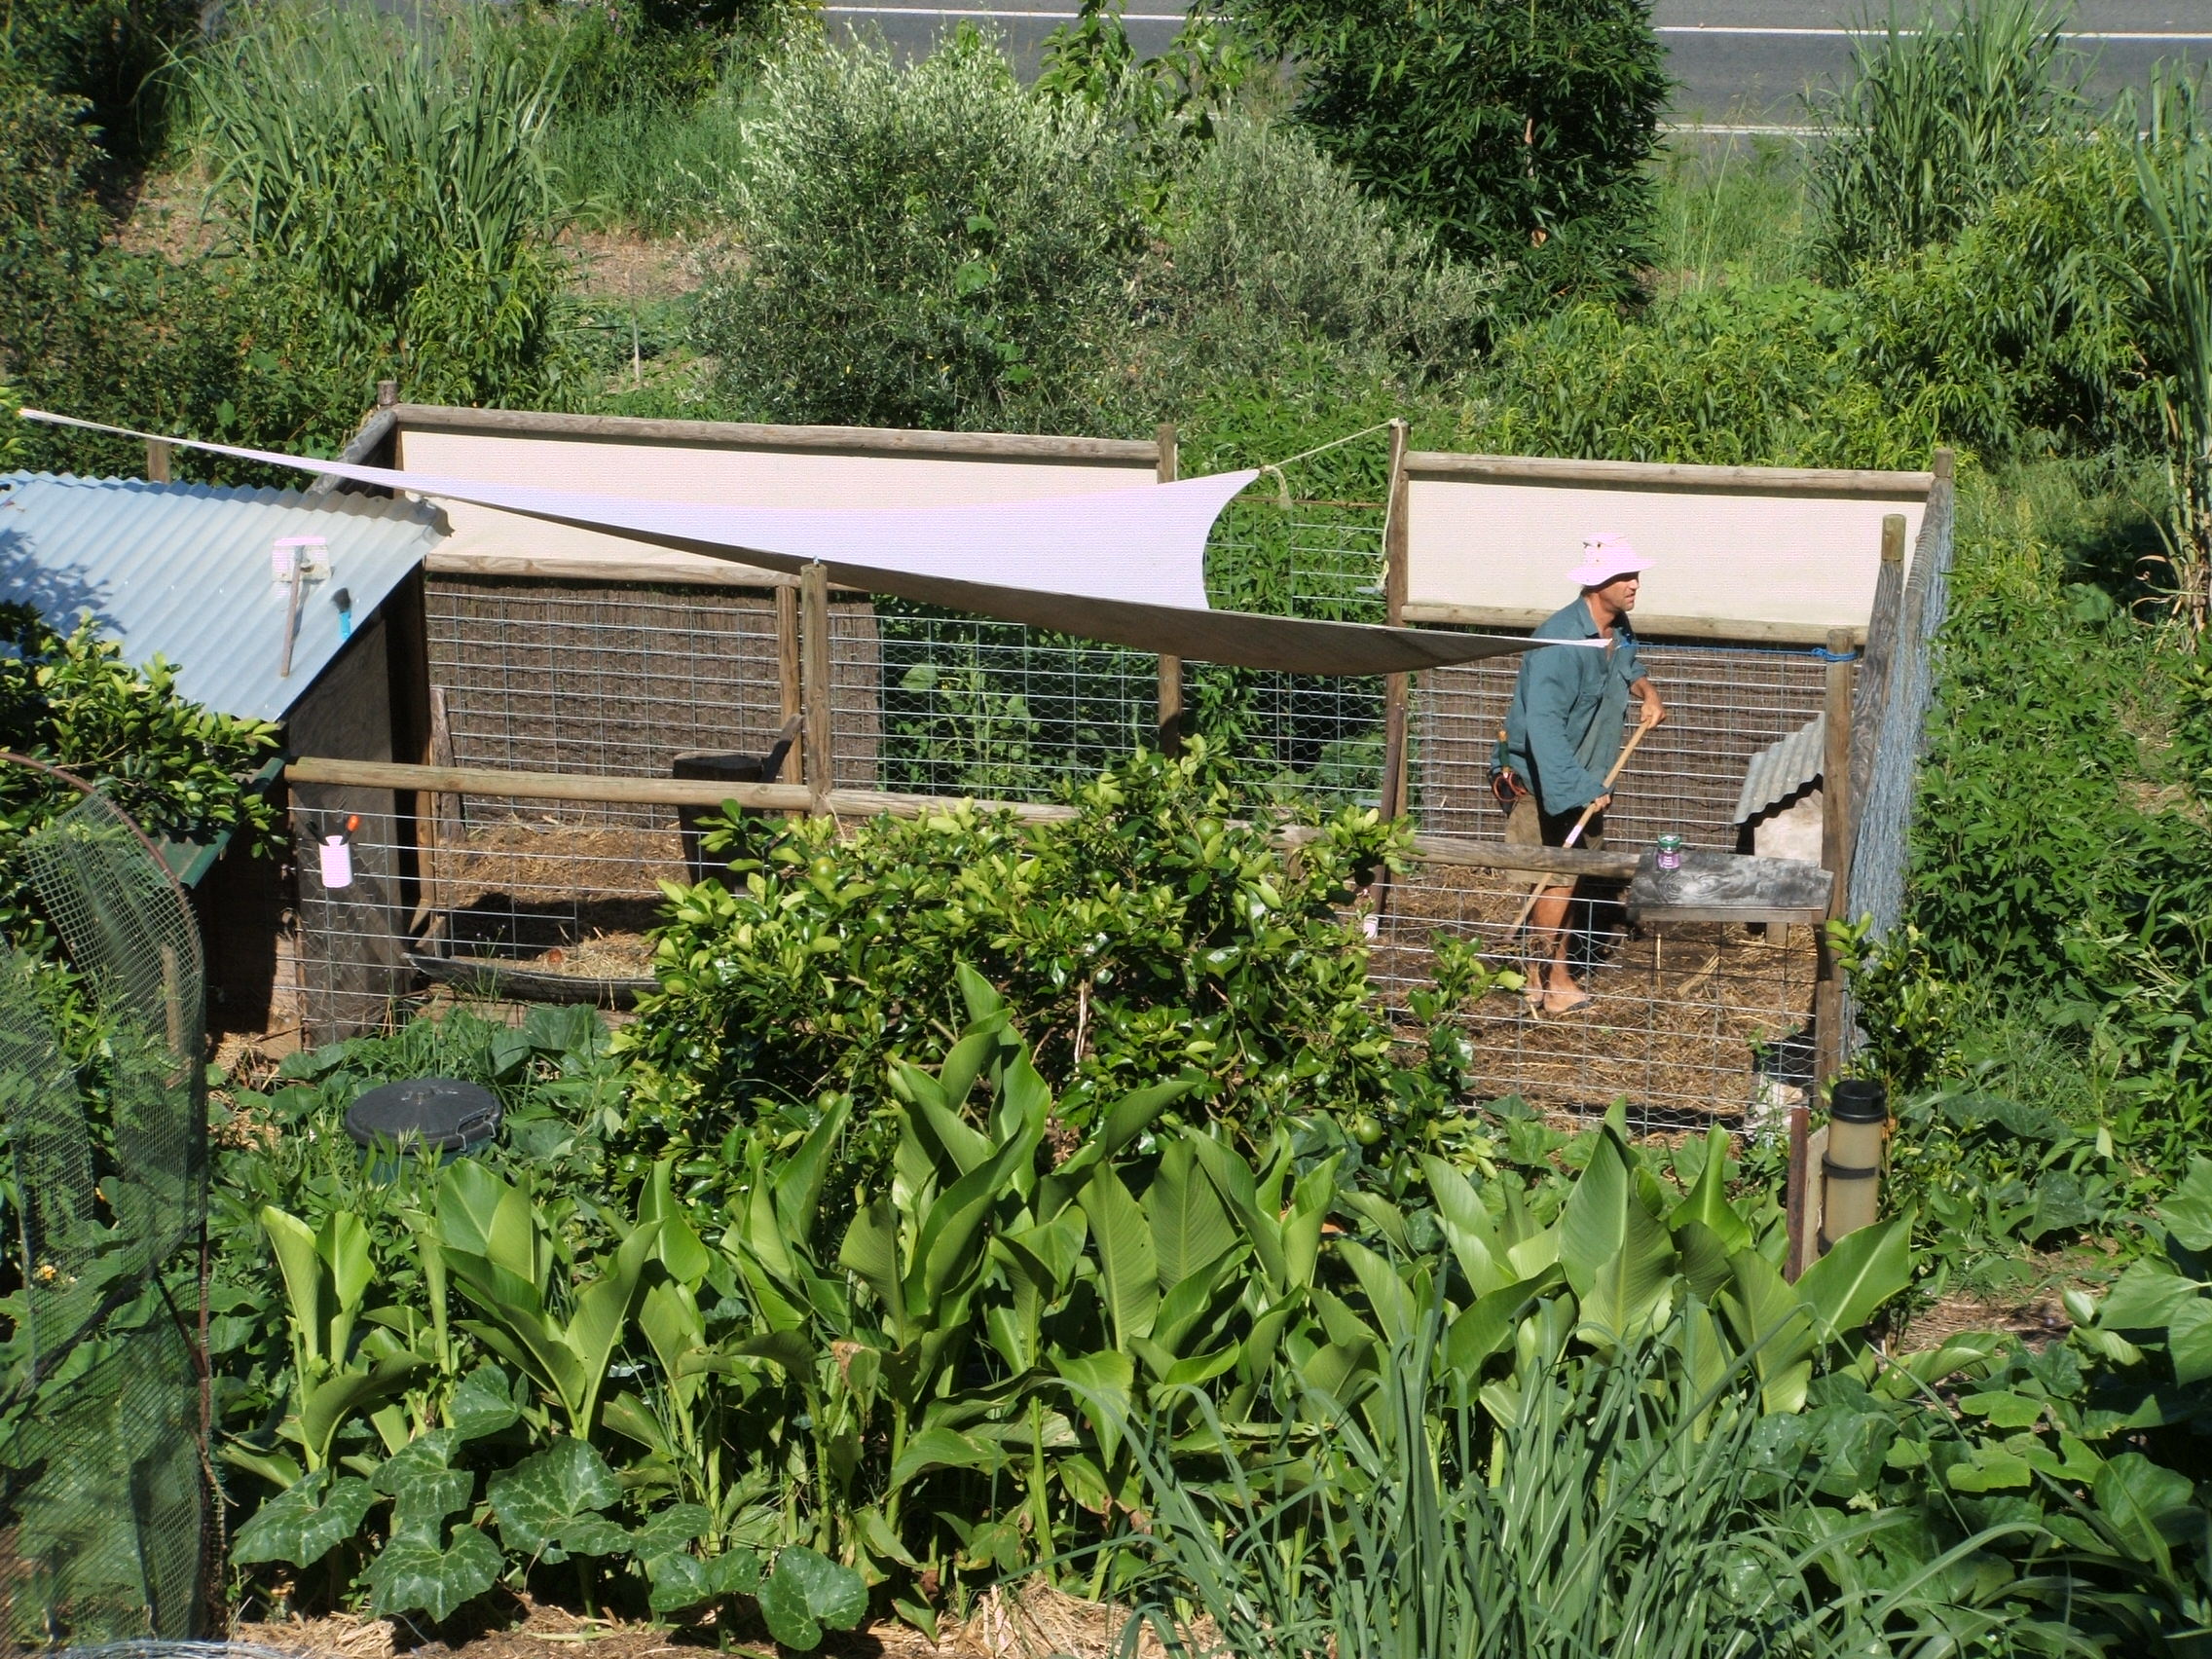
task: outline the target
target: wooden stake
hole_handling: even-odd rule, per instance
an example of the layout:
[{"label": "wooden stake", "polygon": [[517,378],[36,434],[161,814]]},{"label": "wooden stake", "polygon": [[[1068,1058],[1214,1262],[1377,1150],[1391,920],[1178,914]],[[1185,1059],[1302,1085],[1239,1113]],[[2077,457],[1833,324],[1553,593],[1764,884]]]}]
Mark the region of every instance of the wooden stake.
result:
[{"label": "wooden stake", "polygon": [[[1836,629],[1828,637],[1824,704],[1823,814],[1823,864],[1832,874],[1828,917],[1832,921],[1848,916],[1853,807],[1851,793],[1853,706],[1857,667],[1849,631]],[[1841,973],[1825,926],[1818,933],[1814,1018],[1815,1052],[1812,1101],[1790,1109],[1788,1181],[1786,1207],[1790,1225],[1785,1274],[1793,1281],[1807,1264],[1805,1246],[1812,1198],[1809,1186],[1812,1176],[1810,1112],[1840,1070],[1844,1054],[1844,999]]]},{"label": "wooden stake", "polygon": [[[778,657],[778,676],[781,719],[785,724],[803,715],[799,594],[797,588],[787,585],[775,589]],[[804,777],[805,749],[803,729],[786,757],[783,776]]]},{"label": "wooden stake", "polygon": [[149,438],[145,443],[146,479],[151,482],[167,483],[171,481],[171,461],[172,446],[166,442]]},{"label": "wooden stake", "polygon": [[[1163,654],[1158,658],[1158,744],[1161,754],[1171,756],[1180,753],[1185,704],[1181,657]],[[1157,431],[1158,456],[1157,476],[1160,483],[1172,483],[1179,477],[1179,450],[1177,428],[1173,423],[1161,423]]]},{"label": "wooden stake", "polygon": [[[1387,621],[1392,627],[1404,624],[1408,591],[1408,483],[1406,469],[1409,424],[1399,418],[1390,422],[1384,537],[1384,594]],[[1387,822],[1406,811],[1411,674],[1397,673],[1385,677],[1385,718],[1383,765],[1381,786],[1381,815]]]},{"label": "wooden stake", "polygon": [[810,811],[819,816],[830,813],[829,797],[833,785],[832,714],[827,567],[819,562],[802,567],[800,596],[801,677],[804,721],[803,778],[810,792]]}]

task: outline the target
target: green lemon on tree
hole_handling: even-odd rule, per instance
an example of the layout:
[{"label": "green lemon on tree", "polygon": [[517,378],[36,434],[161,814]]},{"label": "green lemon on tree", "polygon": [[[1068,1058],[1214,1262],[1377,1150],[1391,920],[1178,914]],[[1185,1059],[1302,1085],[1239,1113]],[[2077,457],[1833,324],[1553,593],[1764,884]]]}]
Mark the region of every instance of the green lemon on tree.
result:
[{"label": "green lemon on tree", "polygon": [[1379,1142],[1383,1132],[1382,1124],[1371,1114],[1362,1112],[1353,1116],[1346,1127],[1353,1139],[1363,1146],[1373,1146]]}]

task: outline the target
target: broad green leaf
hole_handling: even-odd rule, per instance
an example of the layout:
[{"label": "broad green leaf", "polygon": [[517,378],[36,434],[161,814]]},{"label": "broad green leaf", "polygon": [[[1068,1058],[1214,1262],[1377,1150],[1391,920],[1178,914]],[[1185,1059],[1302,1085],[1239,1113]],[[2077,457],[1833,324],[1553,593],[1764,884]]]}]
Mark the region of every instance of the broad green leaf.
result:
[{"label": "broad green leaf", "polygon": [[1193,1084],[1184,1080],[1151,1087],[1124,1096],[1105,1111],[1102,1124],[1089,1139],[1039,1184],[1034,1203],[1040,1219],[1051,1219],[1078,1198],[1092,1172],[1145,1129],[1166,1108],[1189,1093]]},{"label": "broad green leaf", "polygon": [[284,1281],[291,1318],[309,1360],[323,1358],[323,1329],[320,1296],[322,1266],[313,1232],[306,1223],[273,1206],[264,1206],[259,1217],[270,1240]]},{"label": "broad green leaf", "polygon": [[1730,1280],[1729,1257],[1733,1254],[1720,1238],[1700,1221],[1689,1219],[1675,1223],[1672,1233],[1678,1254],[1677,1270],[1691,1293],[1709,1303]]},{"label": "broad green leaf", "polygon": [[631,1547],[639,1560],[649,1563],[658,1557],[682,1552],[693,1541],[713,1530],[713,1515],[703,1504],[680,1502],[652,1513],[634,1534]]},{"label": "broad green leaf", "polygon": [[1450,1369],[1463,1378],[1472,1378],[1488,1358],[1506,1347],[1516,1325],[1536,1298],[1555,1287],[1561,1278],[1556,1264],[1531,1278],[1511,1283],[1489,1293],[1451,1322],[1445,1345],[1445,1360]]},{"label": "broad green leaf", "polygon": [[2129,1452],[2110,1458],[2097,1476],[2092,1491],[2101,1515],[2126,1550],[2137,1559],[2170,1571],[2171,1545],[2204,1524],[2201,1512],[2195,1507],[2193,1485],[2184,1474],[2159,1466],[2142,1454]]},{"label": "broad green leaf", "polygon": [[1235,1243],[1236,1235],[1227,1209],[1211,1182],[1198,1166],[1190,1140],[1175,1140],[1164,1149],[1159,1168],[1140,1204],[1151,1228],[1161,1287],[1176,1286],[1208,1269]]},{"label": "broad green leaf", "polygon": [[1618,1135],[1608,1128],[1600,1135],[1591,1159],[1567,1198],[1559,1230],[1559,1260],[1576,1296],[1589,1299],[1602,1274],[1609,1274],[1617,1286],[1645,1284],[1671,1265],[1674,1250],[1663,1224],[1642,1202],[1632,1175],[1630,1156]]},{"label": "broad green leaf", "polygon": [[437,1469],[392,1483],[391,1537],[410,1538],[435,1544],[444,1532],[445,1518],[470,1505],[476,1477],[467,1469]]},{"label": "broad green leaf", "polygon": [[1132,1338],[1150,1335],[1159,1304],[1158,1266],[1149,1224],[1138,1204],[1111,1168],[1100,1168],[1083,1189],[1080,1199],[1096,1247],[1107,1305],[1116,1341],[1124,1346]]},{"label": "broad green leaf", "polygon": [[366,1481],[352,1476],[334,1477],[328,1468],[316,1471],[266,1502],[238,1531],[231,1545],[231,1560],[238,1565],[280,1561],[303,1568],[321,1559],[332,1548],[356,1534],[378,1495]]},{"label": "broad green leaf", "polygon": [[1339,1246],[1339,1254],[1349,1264],[1375,1316],[1376,1322],[1384,1342],[1394,1346],[1409,1341],[1418,1315],[1413,1295],[1386,1260],[1356,1242],[1346,1238]]},{"label": "broad green leaf", "polygon": [[2163,1261],[2141,1260],[2127,1266],[2097,1307],[2096,1325],[2107,1331],[2154,1331],[2169,1325],[2186,1306],[2200,1299],[2199,1286],[2182,1276]]},{"label": "broad green leaf", "polygon": [[562,1526],[545,1552],[546,1561],[556,1563],[566,1557],[603,1557],[628,1554],[634,1545],[631,1535],[625,1529],[602,1515],[594,1513],[580,1516]]},{"label": "broad green leaf", "polygon": [[506,1374],[497,1366],[484,1363],[461,1380],[446,1409],[447,1423],[464,1440],[475,1439],[501,1432],[520,1419],[521,1409]]},{"label": "broad green leaf", "polygon": [[835,1095],[820,1122],[810,1130],[798,1149],[783,1161],[775,1180],[774,1210],[785,1235],[803,1245],[812,1238],[825,1182],[852,1110],[850,1096]]},{"label": "broad green leaf", "polygon": [[761,1615],[772,1636],[785,1646],[803,1651],[819,1645],[825,1628],[850,1629],[857,1625],[866,1610],[866,1588],[859,1573],[832,1562],[805,1546],[789,1546],[778,1553],[773,1568],[761,1581],[757,1594]]},{"label": "broad green leaf", "polygon": [[440,1174],[435,1203],[439,1236],[446,1248],[490,1260],[494,1219],[501,1198],[511,1190],[505,1181],[477,1159],[458,1159],[447,1164]]},{"label": "broad green leaf", "polygon": [[2198,1297],[2177,1309],[2167,1328],[2167,1349],[2177,1384],[2188,1386],[2212,1377],[2212,1302]]},{"label": "broad green leaf", "polygon": [[1697,1222],[1711,1231],[1728,1253],[1748,1247],[1751,1240],[1749,1227],[1728,1201],[1725,1187],[1725,1171],[1730,1144],[1727,1130],[1715,1124],[1708,1132],[1705,1162],[1697,1182],[1670,1213],[1667,1221],[1672,1230],[1678,1230],[1686,1223]]},{"label": "broad green leaf", "polygon": [[953,1429],[938,1427],[922,1429],[909,1437],[889,1474],[890,1485],[900,1487],[919,1474],[935,1468],[996,1469],[1006,1461],[1006,1453],[996,1446],[988,1446]]},{"label": "broad green leaf", "polygon": [[1488,1210],[1474,1187],[1456,1166],[1431,1155],[1421,1160],[1444,1236],[1477,1299],[1482,1298],[1509,1283],[1511,1276],[1502,1264],[1502,1251]]},{"label": "broad green leaf", "polygon": [[1967,1415],[1984,1418],[1995,1427],[2010,1430],[2033,1426],[2042,1419],[2047,1401],[2007,1389],[1972,1393],[1963,1397],[1958,1402],[1959,1410]]},{"label": "broad green leaf", "polygon": [[493,1587],[502,1566],[499,1550],[483,1532],[463,1527],[449,1549],[416,1536],[395,1536],[364,1569],[363,1577],[371,1587],[370,1612],[380,1617],[421,1610],[441,1623],[465,1603]]},{"label": "broad green leaf", "polygon": [[325,1459],[332,1437],[352,1416],[403,1393],[424,1367],[413,1355],[388,1355],[367,1371],[342,1373],[309,1389],[298,1416],[302,1440],[318,1463]]},{"label": "broad green leaf", "polygon": [[1816,1339],[1812,1318],[1802,1300],[1774,1266],[1753,1250],[1739,1251],[1731,1263],[1731,1283],[1722,1305],[1742,1346],[1751,1357],[1762,1386],[1762,1401],[1769,1412],[1794,1413],[1803,1406],[1810,1380],[1810,1357]]},{"label": "broad green leaf", "polygon": [[1099,1441],[1101,1453],[1108,1463],[1112,1462],[1130,1416],[1135,1365],[1127,1352],[1104,1350],[1087,1355],[1060,1356],[1053,1361],[1056,1372],[1083,1405]]},{"label": "broad green leaf", "polygon": [[706,1559],[682,1551],[645,1557],[650,1586],[649,1605],[656,1613],[673,1614],[732,1596],[756,1594],[761,1580],[759,1557],[749,1549],[733,1549]]},{"label": "broad green leaf", "polygon": [[658,1260],[673,1278],[688,1287],[703,1281],[712,1260],[673,1192],[673,1160],[662,1160],[655,1163],[640,1200],[638,1220],[657,1222],[659,1226]]},{"label": "broad green leaf", "polygon": [[1912,1279],[1910,1238],[1913,1217],[1909,1211],[1844,1236],[1806,1270],[1795,1286],[1797,1295],[1813,1311],[1824,1333],[1831,1338],[1861,1327],[1884,1302],[1907,1289]]},{"label": "broad green leaf", "polygon": [[604,1510],[620,1499],[622,1487],[598,1452],[582,1440],[563,1436],[545,1450],[494,1476],[487,1483],[486,1494],[499,1525],[502,1541],[511,1553],[535,1556],[555,1541],[563,1530],[585,1515]]},{"label": "broad green leaf", "polygon": [[856,1211],[839,1251],[839,1263],[857,1274],[875,1294],[897,1340],[903,1346],[908,1318],[899,1260],[899,1215],[889,1198],[878,1198]]},{"label": "broad green leaf", "polygon": [[1378,1195],[1349,1189],[1338,1196],[1338,1204],[1361,1217],[1377,1230],[1391,1246],[1405,1254],[1413,1253],[1403,1214],[1397,1207]]},{"label": "broad green leaf", "polygon": [[2187,1174],[2172,1193],[2158,1202],[2158,1213],[2172,1236],[2186,1248],[2197,1252],[2212,1251],[2212,1161],[2199,1156],[2192,1159]]}]

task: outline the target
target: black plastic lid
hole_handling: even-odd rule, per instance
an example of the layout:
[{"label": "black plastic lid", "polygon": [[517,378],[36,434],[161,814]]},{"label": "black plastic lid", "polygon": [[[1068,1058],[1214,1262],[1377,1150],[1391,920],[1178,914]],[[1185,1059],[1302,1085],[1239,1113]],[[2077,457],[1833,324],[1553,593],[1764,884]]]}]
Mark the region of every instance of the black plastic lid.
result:
[{"label": "black plastic lid", "polygon": [[1830,1099],[1830,1117],[1853,1123],[1880,1123],[1888,1118],[1886,1087],[1878,1081],[1860,1079],[1845,1079],[1833,1083]]},{"label": "black plastic lid", "polygon": [[413,1139],[443,1152],[461,1152],[494,1137],[498,1130],[502,1110],[496,1095],[480,1086],[459,1080],[431,1078],[389,1083],[365,1091],[349,1107],[344,1124],[350,1138],[363,1147]]}]

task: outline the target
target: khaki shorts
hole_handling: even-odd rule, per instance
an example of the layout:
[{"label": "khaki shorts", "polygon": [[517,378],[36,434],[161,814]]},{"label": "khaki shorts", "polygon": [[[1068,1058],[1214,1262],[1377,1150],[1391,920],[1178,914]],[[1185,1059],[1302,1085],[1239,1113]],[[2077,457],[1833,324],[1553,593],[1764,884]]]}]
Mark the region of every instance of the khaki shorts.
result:
[{"label": "khaki shorts", "polygon": [[[1525,847],[1561,847],[1580,817],[1581,808],[1558,814],[1542,812],[1533,793],[1517,799],[1508,815],[1504,838],[1506,845]],[[1579,847],[1597,850],[1604,846],[1604,814],[1601,813],[1593,817],[1575,844]]]}]

